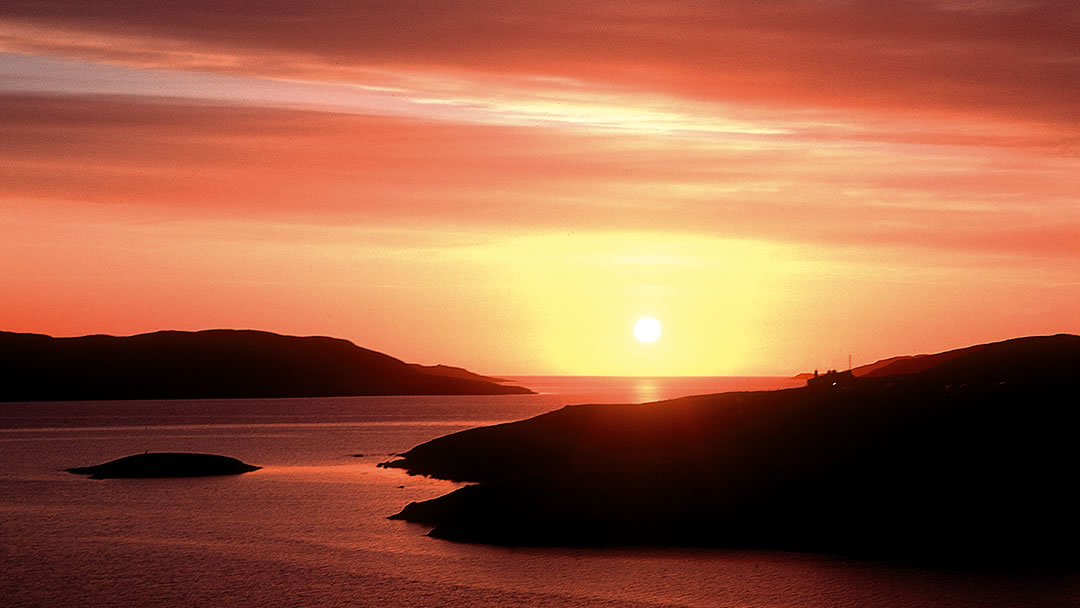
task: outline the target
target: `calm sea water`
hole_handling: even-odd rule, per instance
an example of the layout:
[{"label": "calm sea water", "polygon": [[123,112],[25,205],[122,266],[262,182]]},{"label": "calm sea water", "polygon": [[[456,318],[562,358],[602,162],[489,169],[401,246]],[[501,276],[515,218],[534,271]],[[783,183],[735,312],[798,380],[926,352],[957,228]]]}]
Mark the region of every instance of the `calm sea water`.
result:
[{"label": "calm sea water", "polygon": [[[266,606],[475,607],[664,606],[741,607],[846,606],[912,607],[949,606],[1080,606],[1080,576],[1056,574],[989,574],[929,571],[916,568],[811,555],[745,551],[513,549],[454,544],[425,537],[424,527],[385,519],[407,503],[452,491],[454,484],[410,476],[374,465],[428,439],[474,426],[525,418],[575,402],[638,402],[719,391],[782,388],[801,384],[776,378],[531,378],[517,380],[543,394],[532,396],[281,399],[0,404],[0,606]],[[237,477],[160,480],[89,480],[63,472],[63,468],[92,464],[141,451],[195,451],[227,454],[265,468]]]}]

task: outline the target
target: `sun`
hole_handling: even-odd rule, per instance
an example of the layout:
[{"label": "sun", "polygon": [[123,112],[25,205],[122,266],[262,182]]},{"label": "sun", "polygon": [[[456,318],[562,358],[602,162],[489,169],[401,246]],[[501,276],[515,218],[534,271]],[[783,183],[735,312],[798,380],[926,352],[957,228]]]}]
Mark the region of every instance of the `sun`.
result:
[{"label": "sun", "polygon": [[652,317],[642,317],[635,323],[633,331],[635,338],[643,343],[651,343],[656,341],[662,334],[662,328],[660,322]]}]

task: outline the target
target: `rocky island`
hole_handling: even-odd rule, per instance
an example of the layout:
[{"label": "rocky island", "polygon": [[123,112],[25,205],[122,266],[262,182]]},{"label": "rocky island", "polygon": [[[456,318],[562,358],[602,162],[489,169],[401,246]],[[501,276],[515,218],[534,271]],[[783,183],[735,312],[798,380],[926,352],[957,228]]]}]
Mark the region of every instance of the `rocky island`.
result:
[{"label": "rocky island", "polygon": [[1080,335],[1021,338],[927,357],[897,359],[895,374],[887,364],[838,385],[820,383],[798,389],[699,396],[641,405],[578,405],[517,422],[467,430],[419,445],[386,465],[433,477],[474,483],[435,500],[408,504],[395,518],[431,525],[430,535],[448,540],[506,545],[552,545],[575,546],[656,545],[750,548],[838,553],[979,566],[1079,565],[1080,499],[1073,486],[1080,466]]},{"label": "rocky island", "polygon": [[145,453],[125,457],[94,466],[71,468],[66,472],[84,475],[88,475],[90,479],[133,478],[162,478],[236,475],[257,470],[262,467],[247,464],[234,458],[212,454],[190,453]]},{"label": "rocky island", "polygon": [[297,337],[252,330],[212,330],[195,332],[165,331],[126,337],[98,335],[59,339],[43,335],[0,332],[0,401],[314,397],[380,395],[470,395],[531,394],[530,390],[452,367],[411,365],[385,354],[362,348],[346,340],[324,337]]}]

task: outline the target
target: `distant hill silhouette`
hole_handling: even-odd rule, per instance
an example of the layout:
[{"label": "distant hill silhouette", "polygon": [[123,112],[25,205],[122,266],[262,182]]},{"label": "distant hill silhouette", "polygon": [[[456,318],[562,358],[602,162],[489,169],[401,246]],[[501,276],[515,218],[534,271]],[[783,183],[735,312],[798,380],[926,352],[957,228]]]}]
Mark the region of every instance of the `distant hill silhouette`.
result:
[{"label": "distant hill silhouette", "polygon": [[400,467],[412,473],[476,483],[434,500],[410,504],[395,517],[433,525],[431,535],[451,540],[509,545],[614,545],[637,544],[756,548],[843,553],[963,565],[1015,567],[1080,566],[1080,496],[1073,487],[1080,464],[1080,336],[1061,335],[1017,339],[920,358],[921,372],[856,378],[841,386],[697,396],[637,406],[577,405],[518,422],[468,430],[421,444],[385,466]]},{"label": "distant hill silhouette", "polygon": [[479,377],[456,377],[437,375],[424,368],[419,369],[387,355],[359,347],[345,340],[323,337],[297,337],[250,330],[209,330],[196,332],[165,331],[126,337],[98,335],[70,338],[53,338],[45,335],[0,332],[0,401],[204,398],[256,398],[378,395],[523,394],[532,392],[524,388],[497,384]]},{"label": "distant hill silhouette", "polygon": [[947,361],[973,353],[986,347],[988,345],[978,345],[965,348],[957,349],[935,354],[925,354],[910,356],[899,356],[886,359],[867,365],[857,367],[852,370],[855,375],[861,377],[882,377],[892,375],[912,374],[924,371]]}]

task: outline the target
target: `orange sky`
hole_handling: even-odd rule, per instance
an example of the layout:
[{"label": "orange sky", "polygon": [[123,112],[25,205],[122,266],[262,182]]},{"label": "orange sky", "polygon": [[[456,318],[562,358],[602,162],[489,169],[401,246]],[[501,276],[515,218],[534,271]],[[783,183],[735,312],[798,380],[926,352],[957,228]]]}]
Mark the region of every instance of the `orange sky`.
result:
[{"label": "orange sky", "polygon": [[[497,374],[749,375],[791,373],[902,354],[934,351],[1027,334],[1080,333],[1080,5],[1069,1],[928,0],[917,2],[559,2],[329,1],[299,3],[214,0],[158,8],[83,2],[19,2],[0,11],[0,329],[69,335],[231,327],[338,336],[413,362],[448,363]],[[632,339],[633,322],[646,314],[664,323],[664,337],[647,346]]]}]

